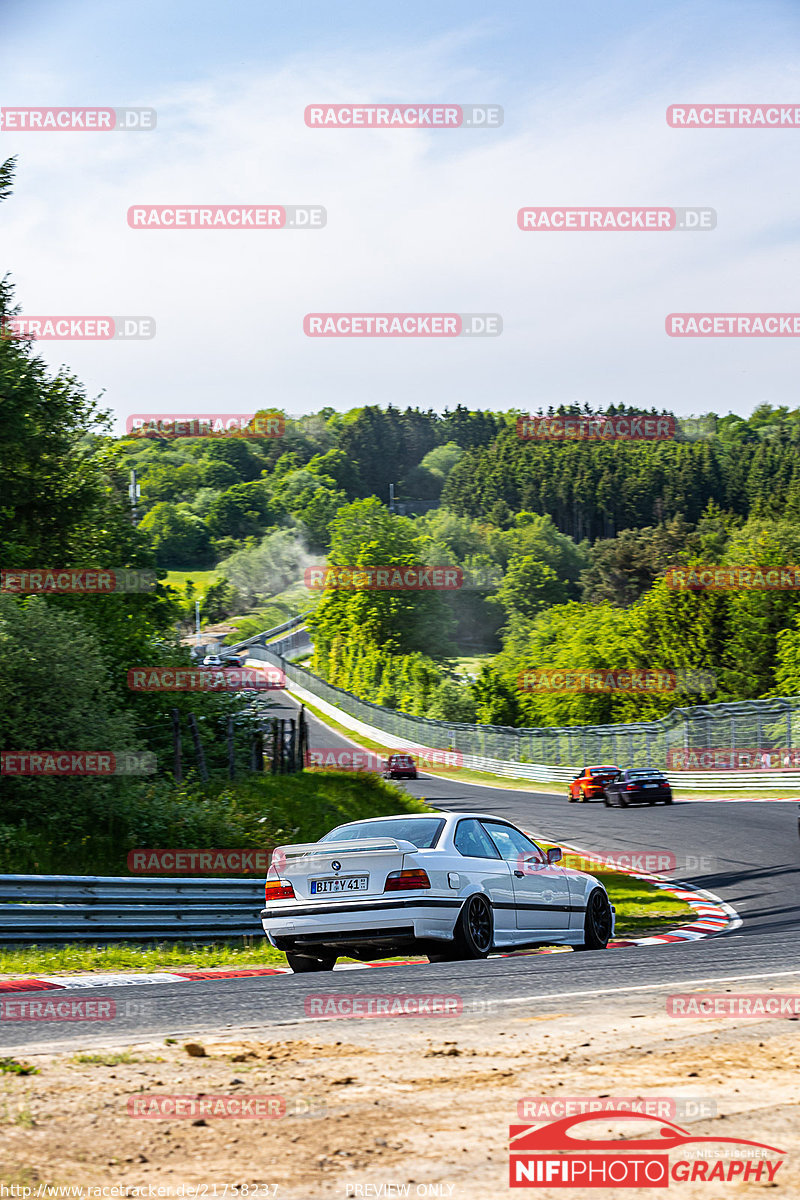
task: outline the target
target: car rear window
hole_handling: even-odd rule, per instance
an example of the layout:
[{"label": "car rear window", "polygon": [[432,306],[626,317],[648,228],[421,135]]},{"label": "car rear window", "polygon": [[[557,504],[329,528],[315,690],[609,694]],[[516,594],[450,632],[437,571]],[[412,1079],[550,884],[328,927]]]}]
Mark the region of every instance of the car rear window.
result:
[{"label": "car rear window", "polygon": [[325,842],[336,842],[374,838],[387,837],[409,841],[419,848],[431,848],[436,845],[445,822],[442,818],[425,817],[414,819],[400,817],[382,819],[340,826],[326,834],[320,841]]},{"label": "car rear window", "polygon": [[402,755],[397,756],[392,756],[389,761],[393,764],[399,766],[411,766],[413,761],[410,756]]},{"label": "car rear window", "polygon": [[604,773],[618,773],[618,767],[611,765],[594,766],[589,768],[589,771],[592,775]]},{"label": "car rear window", "polygon": [[634,770],[627,773],[629,778],[636,779],[645,778],[660,779],[664,777],[661,772],[654,770]]}]

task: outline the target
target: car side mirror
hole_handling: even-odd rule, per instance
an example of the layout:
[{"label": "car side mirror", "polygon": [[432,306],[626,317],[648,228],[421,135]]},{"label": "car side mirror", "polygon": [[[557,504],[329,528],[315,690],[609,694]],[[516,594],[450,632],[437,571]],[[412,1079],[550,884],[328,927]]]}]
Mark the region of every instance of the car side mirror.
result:
[{"label": "car side mirror", "polygon": [[554,864],[560,862],[564,856],[560,847],[553,847],[547,850],[547,860],[548,864]]}]

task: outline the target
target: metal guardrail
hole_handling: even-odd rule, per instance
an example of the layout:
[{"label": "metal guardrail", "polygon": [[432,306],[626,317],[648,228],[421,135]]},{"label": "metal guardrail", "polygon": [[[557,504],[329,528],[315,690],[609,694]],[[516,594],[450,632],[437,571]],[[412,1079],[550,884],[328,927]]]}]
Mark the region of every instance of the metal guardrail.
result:
[{"label": "metal guardrail", "polygon": [[207,941],[246,935],[262,936],[260,913],[265,898],[261,879],[225,878],[125,877],[0,875],[0,945],[86,941],[96,943],[123,941]]},{"label": "metal guardrail", "polygon": [[303,625],[310,614],[311,610],[306,611],[279,625],[225,648],[225,653],[232,653],[242,649],[263,645],[271,639],[282,633],[293,629],[299,625]]},{"label": "metal guardrail", "polygon": [[289,662],[270,646],[259,654],[284,671],[290,684],[369,728],[361,732],[383,735],[383,744],[392,749],[415,746],[456,751],[462,755],[465,768],[540,782],[571,780],[589,763],[633,764],[663,769],[675,786],[705,789],[800,788],[800,748],[791,751],[791,763],[761,770],[669,770],[668,754],[689,749],[744,748],[760,751],[791,750],[794,731],[800,729],[800,696],[675,709],[659,721],[600,726],[520,728],[447,722],[407,714],[366,701],[328,683],[307,670]]}]

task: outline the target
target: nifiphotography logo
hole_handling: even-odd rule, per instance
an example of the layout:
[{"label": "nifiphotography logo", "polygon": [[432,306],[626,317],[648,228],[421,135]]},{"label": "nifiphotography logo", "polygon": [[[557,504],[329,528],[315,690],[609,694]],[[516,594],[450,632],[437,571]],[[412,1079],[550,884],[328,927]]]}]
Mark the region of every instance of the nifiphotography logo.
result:
[{"label": "nifiphotography logo", "polygon": [[[590,1112],[550,1121],[540,1126],[510,1125],[510,1187],[588,1188],[667,1187],[673,1182],[752,1182],[772,1185],[786,1152],[759,1142],[719,1136],[695,1136],[673,1122],[621,1109],[600,1114]],[[628,1131],[625,1136],[590,1138],[585,1136],[585,1124],[607,1124],[609,1120],[624,1122]],[[632,1136],[630,1127],[644,1121],[643,1136]]]}]

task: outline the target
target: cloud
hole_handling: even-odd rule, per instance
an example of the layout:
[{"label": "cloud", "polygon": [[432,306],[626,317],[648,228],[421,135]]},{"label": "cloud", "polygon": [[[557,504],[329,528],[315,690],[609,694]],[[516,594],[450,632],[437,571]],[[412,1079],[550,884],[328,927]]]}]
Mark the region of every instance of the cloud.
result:
[{"label": "cloud", "polygon": [[[739,69],[735,60],[682,62],[653,29],[621,41],[600,71],[503,90],[502,77],[484,69],[470,34],[367,54],[294,56],[273,69],[222,73],[146,98],[160,113],[154,134],[22,134],[4,153],[20,152],[18,187],[0,211],[8,263],[26,314],[146,314],[155,318],[158,337],[145,343],[40,343],[46,360],[67,365],[122,416],[133,411],[239,411],[280,405],[293,414],[367,403],[503,408],[578,401],[597,407],[613,401],[672,407],[678,412],[749,410],[758,402],[795,403],[795,348],[790,341],[682,341],[666,337],[663,318],[671,311],[791,311],[796,304],[796,131],[680,131],[666,127],[666,105],[690,99],[777,100],[795,95],[795,69],[767,54]],[[312,130],[303,125],[303,108],[315,101],[380,101],[390,96],[401,101],[493,102],[505,105],[506,124],[498,131]],[[545,205],[709,205],[718,211],[718,228],[710,233],[521,233],[515,223],[520,206]],[[302,317],[310,311],[501,312],[503,336],[484,339],[311,339],[302,334]],[[126,209],[138,204],[272,203],[325,205],[329,221],[322,231],[130,230]]]}]

